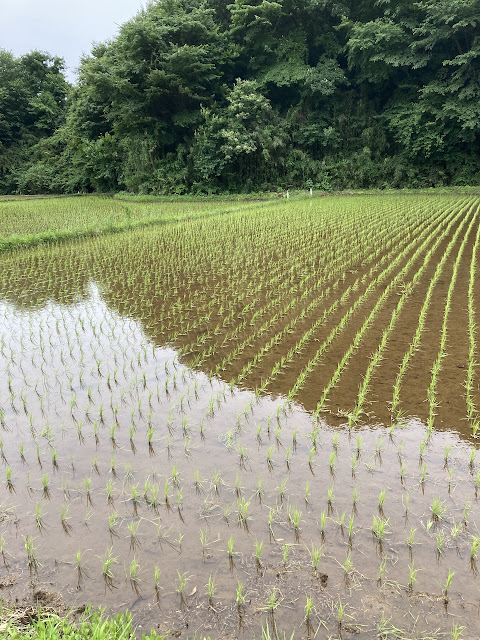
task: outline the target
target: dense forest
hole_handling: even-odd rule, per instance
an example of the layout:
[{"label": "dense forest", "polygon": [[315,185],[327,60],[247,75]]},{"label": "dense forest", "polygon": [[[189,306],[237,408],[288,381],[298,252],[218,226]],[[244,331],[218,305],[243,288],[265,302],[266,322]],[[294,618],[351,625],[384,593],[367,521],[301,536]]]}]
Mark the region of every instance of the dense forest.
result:
[{"label": "dense forest", "polygon": [[121,27],[116,38],[94,46],[90,54],[81,60],[77,85],[72,86],[65,80],[63,60],[35,51],[18,58],[0,49],[0,193],[134,192],[139,193],[218,193],[312,187],[320,189],[407,187],[474,184],[480,179],[480,0],[235,0],[231,5],[215,0],[156,0]]}]

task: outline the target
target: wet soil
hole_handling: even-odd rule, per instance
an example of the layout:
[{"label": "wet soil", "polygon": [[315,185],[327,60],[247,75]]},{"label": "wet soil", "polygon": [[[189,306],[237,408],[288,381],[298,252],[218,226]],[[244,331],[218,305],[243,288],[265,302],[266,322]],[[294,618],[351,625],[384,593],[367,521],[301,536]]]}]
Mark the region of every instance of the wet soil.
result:
[{"label": "wet soil", "polygon": [[[26,607],[39,601],[46,606],[77,608],[91,601],[113,612],[131,609],[139,633],[153,629],[183,638],[209,634],[212,638],[260,637],[262,626],[299,637],[373,638],[396,627],[411,637],[437,633],[450,634],[454,622],[465,627],[462,638],[478,638],[480,631],[476,539],[480,515],[480,464],[461,398],[467,337],[466,296],[472,245],[468,242],[461,262],[449,320],[447,357],[440,377],[438,427],[427,440],[424,407],[417,400],[429,385],[428,370],[436,353],[453,252],[433,298],[421,347],[403,385],[402,404],[410,417],[394,430],[384,428],[388,387],[410,339],[437,253],[407,302],[372,384],[368,417],[352,430],[341,412],[313,419],[314,394],[347,348],[366,311],[355,314],[322,363],[309,374],[308,387],[289,405],[284,397],[311,352],[307,349],[267,386],[269,394],[254,393],[256,384],[232,385],[226,372],[210,373],[219,361],[215,352],[193,370],[178,349],[202,334],[187,325],[203,317],[203,333],[220,326],[215,342],[232,330],[250,300],[247,318],[268,302],[268,282],[276,277],[279,304],[287,305],[280,284],[297,262],[291,286],[305,278],[298,256],[306,222],[312,235],[331,225],[353,224],[359,211],[352,210],[298,212],[297,230],[294,215],[282,206],[277,221],[244,211],[224,220],[195,221],[158,229],[31,250],[1,258],[0,283],[0,537],[0,597]],[[330,407],[352,408],[359,382],[402,288],[393,290],[333,393]],[[436,204],[426,197],[415,205],[434,221],[455,204],[451,197]],[[399,216],[402,208],[386,197],[378,203],[378,215]],[[303,322],[271,351],[280,357],[289,340],[299,339],[308,325]],[[352,256],[337,296],[352,282],[356,256]],[[253,356],[255,342],[235,360],[235,371]],[[375,224],[368,208],[357,224]],[[454,404],[444,401],[450,387],[459,399]],[[456,571],[446,595],[445,584],[449,571]],[[309,597],[314,607],[307,620],[304,610]],[[455,362],[454,376],[442,377]],[[204,350],[215,341],[206,335]],[[329,332],[322,326],[314,340]],[[274,331],[289,321],[286,315]],[[312,258],[310,270],[320,269]]]}]

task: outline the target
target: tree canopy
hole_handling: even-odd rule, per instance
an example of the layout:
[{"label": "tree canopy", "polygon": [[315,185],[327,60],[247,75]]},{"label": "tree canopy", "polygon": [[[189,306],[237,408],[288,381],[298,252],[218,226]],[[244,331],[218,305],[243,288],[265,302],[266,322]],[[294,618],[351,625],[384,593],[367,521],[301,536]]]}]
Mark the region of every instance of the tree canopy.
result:
[{"label": "tree canopy", "polygon": [[65,81],[63,61],[38,51],[18,58],[0,49],[0,191],[5,192],[129,191],[143,193],[228,192],[311,186],[321,188],[422,186],[475,183],[480,176],[480,0],[288,0],[234,0],[231,5],[214,0],[155,0],[120,28],[117,38],[95,46],[81,61],[78,84],[72,87]]}]

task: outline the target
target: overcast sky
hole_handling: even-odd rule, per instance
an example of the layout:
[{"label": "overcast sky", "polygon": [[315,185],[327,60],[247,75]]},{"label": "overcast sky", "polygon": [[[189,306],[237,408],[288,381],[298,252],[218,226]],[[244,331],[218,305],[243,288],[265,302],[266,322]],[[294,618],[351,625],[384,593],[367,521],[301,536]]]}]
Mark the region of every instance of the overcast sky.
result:
[{"label": "overcast sky", "polygon": [[45,51],[64,58],[68,67],[68,77],[72,82],[75,78],[75,70],[83,53],[90,53],[92,42],[102,42],[116,35],[119,26],[137,13],[147,2],[139,0],[0,0],[0,48],[6,49],[18,56],[35,49]]}]

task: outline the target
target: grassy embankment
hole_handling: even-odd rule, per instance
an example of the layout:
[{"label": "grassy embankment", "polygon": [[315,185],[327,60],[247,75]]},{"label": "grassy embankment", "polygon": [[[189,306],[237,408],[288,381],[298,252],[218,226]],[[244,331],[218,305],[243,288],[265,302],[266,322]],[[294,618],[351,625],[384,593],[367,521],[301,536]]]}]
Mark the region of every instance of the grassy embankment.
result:
[{"label": "grassy embankment", "polygon": [[0,201],[0,252],[26,247],[112,233],[195,218],[224,214],[248,206],[248,202],[228,202],[218,199],[210,202],[200,201],[178,200],[169,202],[153,201],[142,202],[133,200],[127,203],[117,199],[98,196],[87,196],[83,197],[6,200]]},{"label": "grassy embankment", "polygon": [[[79,621],[73,622],[70,616],[60,616],[47,610],[40,611],[33,608],[22,610],[13,610],[3,605],[0,614],[0,637],[10,640],[27,640],[31,639],[44,640],[127,640],[135,637],[131,614],[126,613],[110,618],[104,616],[101,611],[92,613],[88,608]],[[149,635],[143,633],[142,640],[163,640],[164,636],[158,635],[152,630]]]},{"label": "grassy embankment", "polygon": [[[56,196],[0,197],[0,253],[24,247],[66,241],[79,238],[119,232],[171,222],[177,222],[193,218],[224,214],[250,206],[259,206],[259,201],[264,201],[267,206],[286,196],[282,193],[237,194],[228,196],[155,196],[120,193],[113,197],[92,195],[63,197]],[[478,194],[479,187],[454,187],[450,188],[392,191],[388,193],[417,194]],[[374,195],[387,193],[381,190],[358,190],[339,193],[315,192],[314,197],[342,195]],[[308,198],[308,192],[301,190],[291,190],[290,195],[293,199]]]}]

